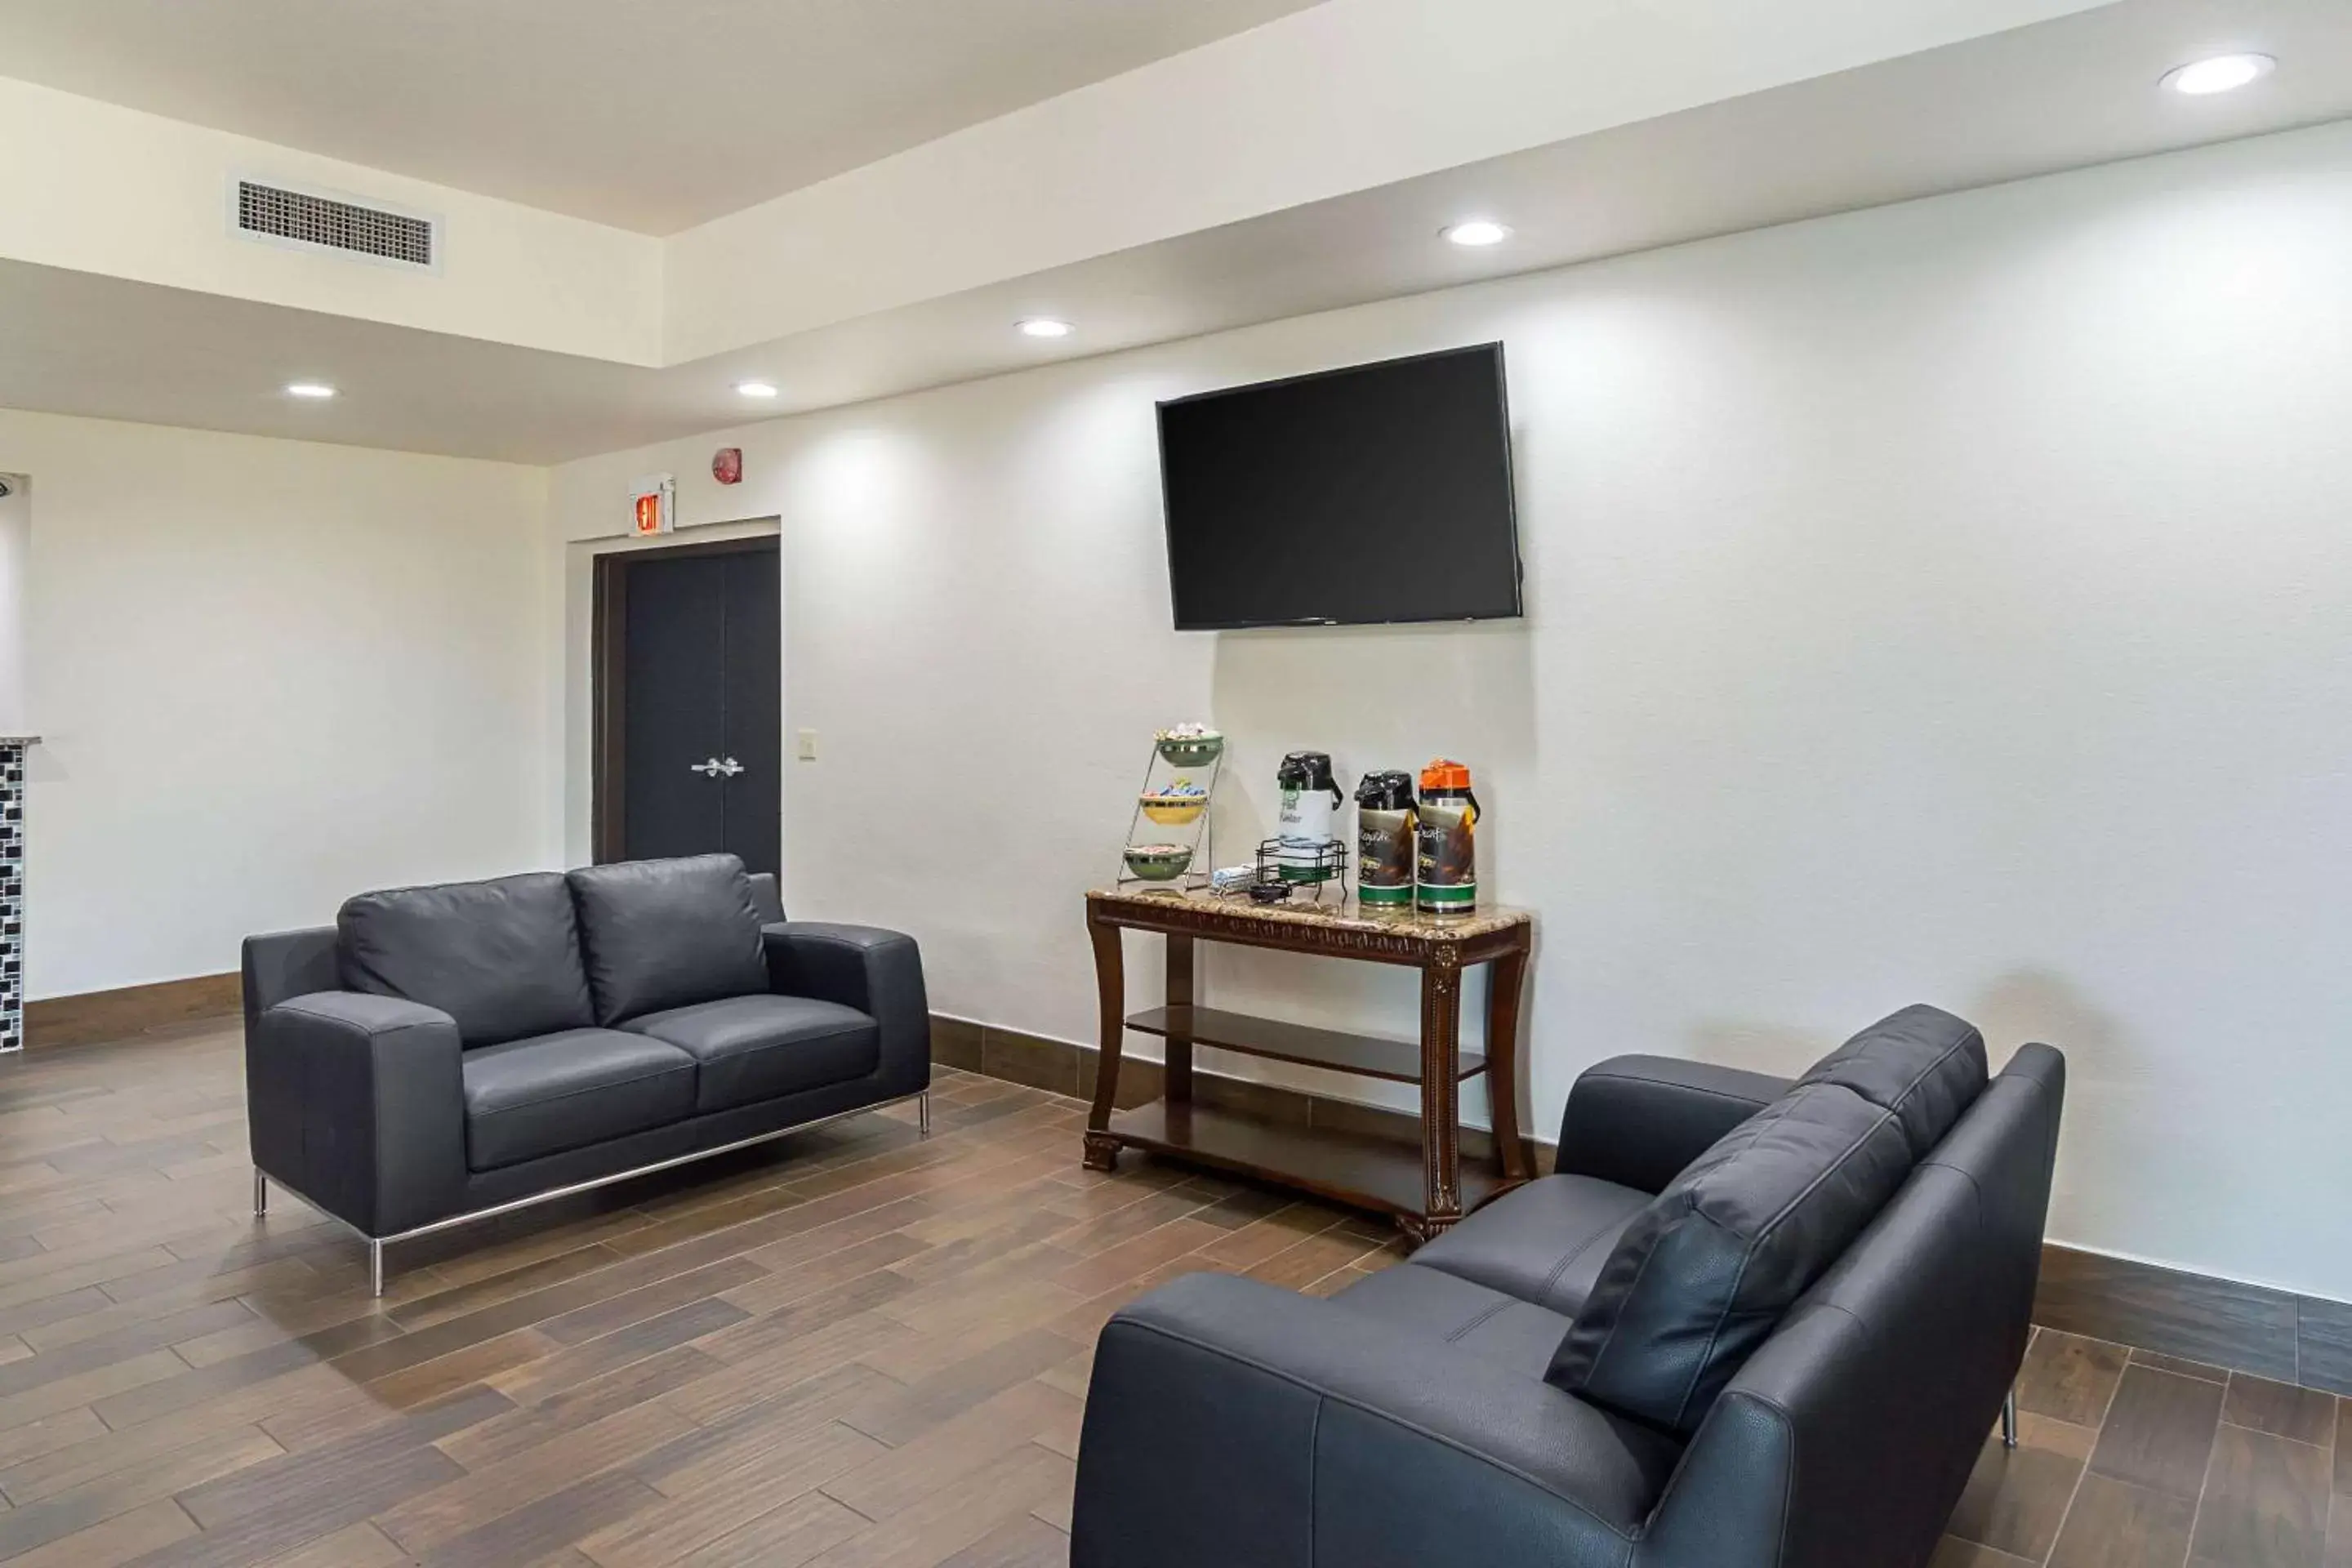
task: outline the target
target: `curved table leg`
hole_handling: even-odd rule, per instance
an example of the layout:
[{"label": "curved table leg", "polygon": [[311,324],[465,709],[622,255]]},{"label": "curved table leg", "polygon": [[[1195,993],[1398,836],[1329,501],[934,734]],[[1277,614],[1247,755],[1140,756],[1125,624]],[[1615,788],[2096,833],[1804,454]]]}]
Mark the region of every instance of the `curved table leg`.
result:
[{"label": "curved table leg", "polygon": [[1488,1063],[1486,1076],[1495,1144],[1501,1173],[1507,1182],[1526,1182],[1532,1174],[1519,1121],[1517,1064],[1518,1027],[1528,951],[1522,946],[1494,959],[1490,969],[1485,1047]]},{"label": "curved table leg", "polygon": [[[1193,938],[1172,934],[1166,937],[1166,1002],[1171,1008],[1191,1006],[1195,1000]],[[1188,1102],[1193,1099],[1192,1040],[1171,1031],[1164,1039],[1163,1098],[1171,1105]]]},{"label": "curved table leg", "polygon": [[1458,1091],[1461,970],[1449,958],[1421,971],[1422,1097],[1424,1173],[1424,1211],[1416,1225],[1411,1218],[1400,1223],[1417,1243],[1443,1233],[1461,1217]]},{"label": "curved table leg", "polygon": [[1115,1169],[1119,1142],[1106,1131],[1116,1102],[1124,1034],[1125,1001],[1121,932],[1118,926],[1090,918],[1089,931],[1097,969],[1100,1028],[1097,1082],[1085,1132],[1083,1163],[1086,1168],[1107,1172]]}]

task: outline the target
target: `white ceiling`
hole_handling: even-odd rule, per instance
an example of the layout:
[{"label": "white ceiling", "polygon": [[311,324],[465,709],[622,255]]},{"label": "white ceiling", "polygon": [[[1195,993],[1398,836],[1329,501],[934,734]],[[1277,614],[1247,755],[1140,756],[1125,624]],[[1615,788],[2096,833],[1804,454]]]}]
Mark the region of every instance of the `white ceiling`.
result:
[{"label": "white ceiling", "polygon": [[[640,369],[18,263],[0,263],[0,405],[535,462],[555,461],[794,412],[1457,283],[2165,150],[2352,117],[2352,0],[2129,0],[2123,4],[1279,213],[665,369]],[[2157,77],[2179,61],[2231,47],[2264,47],[2282,60],[2277,74],[2241,95],[2192,100],[2157,89]],[[1502,216],[1517,230],[1505,247],[1467,253],[1436,240],[1441,224],[1473,210]],[[1017,337],[1009,323],[1025,313],[1066,314],[1081,330],[1052,344]],[[297,405],[276,390],[296,376],[322,376],[346,389],[333,404]],[[778,382],[784,397],[750,405],[730,391],[746,375]]]},{"label": "white ceiling", "polygon": [[631,229],[664,236],[1031,104],[1310,6],[1302,0],[0,0],[0,74],[146,111]]}]

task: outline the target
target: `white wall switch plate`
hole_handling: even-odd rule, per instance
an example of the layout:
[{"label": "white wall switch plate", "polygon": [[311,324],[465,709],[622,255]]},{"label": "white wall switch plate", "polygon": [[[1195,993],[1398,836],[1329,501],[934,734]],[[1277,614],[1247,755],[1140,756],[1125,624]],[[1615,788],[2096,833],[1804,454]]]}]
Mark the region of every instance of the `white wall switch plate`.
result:
[{"label": "white wall switch plate", "polygon": [[812,729],[802,729],[797,731],[797,756],[800,761],[813,762],[818,759],[818,732]]}]

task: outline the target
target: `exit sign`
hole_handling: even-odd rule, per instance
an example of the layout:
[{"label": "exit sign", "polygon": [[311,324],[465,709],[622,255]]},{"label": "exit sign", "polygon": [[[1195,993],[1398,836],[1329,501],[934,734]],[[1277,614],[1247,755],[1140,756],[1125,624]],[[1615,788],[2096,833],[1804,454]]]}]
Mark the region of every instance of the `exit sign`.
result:
[{"label": "exit sign", "polygon": [[643,479],[634,487],[632,505],[632,527],[635,533],[641,536],[671,532],[675,524],[675,484],[673,475],[662,474]]}]

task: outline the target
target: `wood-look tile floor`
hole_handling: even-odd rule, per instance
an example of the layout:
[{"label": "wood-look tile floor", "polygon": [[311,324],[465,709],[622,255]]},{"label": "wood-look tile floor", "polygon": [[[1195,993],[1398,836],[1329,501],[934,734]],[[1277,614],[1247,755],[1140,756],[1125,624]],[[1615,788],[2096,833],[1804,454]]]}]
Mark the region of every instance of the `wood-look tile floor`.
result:
[{"label": "wood-look tile floor", "polygon": [[2036,1330],[2019,1384],[2020,1444],[2011,1451],[1990,1436],[1932,1568],[2178,1568],[2184,1563],[2225,1568],[2352,1568],[2352,1403],[2326,1394],[2043,1328]]},{"label": "wood-look tile floor", "polygon": [[[878,1112],[740,1156],[393,1250],[387,1296],[368,1296],[363,1252],[347,1232],[276,1191],[266,1221],[250,1216],[239,1036],[230,1024],[191,1026],[0,1064],[0,1562],[49,1568],[439,1565],[1013,1568],[1065,1563],[1076,1442],[1094,1333],[1120,1302],[1181,1272],[1216,1268],[1325,1293],[1396,1258],[1387,1228],[1362,1216],[1161,1165],[1103,1176],[1078,1168],[1076,1101],[946,1069],[935,1088],[935,1136],[918,1140],[909,1111]],[[2023,1384],[2024,1445],[1989,1447],[1935,1568],[2177,1568],[2186,1563],[2352,1568],[2352,1501],[2329,1501],[2352,1488],[2345,1413],[2332,1398],[2048,1331],[2037,1336]]]}]

